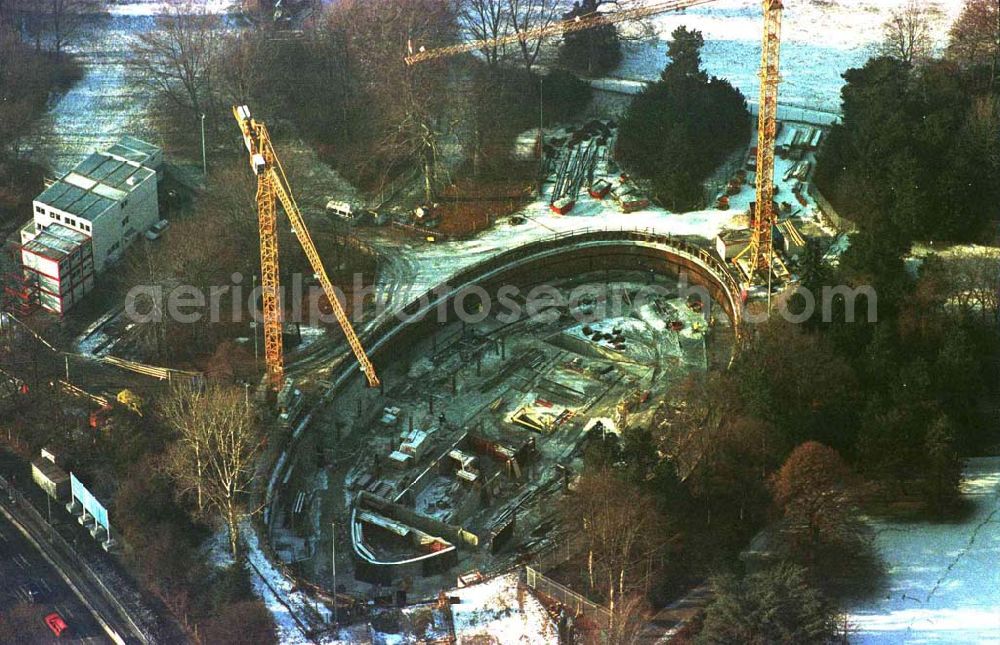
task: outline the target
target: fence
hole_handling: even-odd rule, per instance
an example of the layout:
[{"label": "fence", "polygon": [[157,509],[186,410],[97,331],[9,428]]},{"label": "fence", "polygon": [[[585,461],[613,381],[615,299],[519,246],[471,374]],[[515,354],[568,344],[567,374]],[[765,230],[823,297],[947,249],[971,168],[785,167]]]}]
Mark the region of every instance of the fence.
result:
[{"label": "fence", "polygon": [[111,356],[107,356],[100,359],[103,363],[140,374],[161,380],[166,380],[170,381],[174,376],[181,377],[185,377],[189,379],[197,379],[201,377],[202,373],[148,365]]},{"label": "fence", "polygon": [[548,578],[531,567],[525,567],[526,586],[559,602],[577,616],[583,615],[604,629],[610,628],[613,614],[608,609],[591,601],[566,587]]}]

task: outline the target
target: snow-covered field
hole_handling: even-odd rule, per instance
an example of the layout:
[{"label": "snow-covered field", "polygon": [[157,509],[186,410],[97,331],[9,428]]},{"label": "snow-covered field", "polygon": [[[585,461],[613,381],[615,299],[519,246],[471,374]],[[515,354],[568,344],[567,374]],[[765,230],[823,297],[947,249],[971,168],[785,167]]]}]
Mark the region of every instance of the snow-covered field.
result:
[{"label": "snow-covered field", "polygon": [[[880,40],[884,23],[893,10],[905,4],[908,0],[788,0],[783,16],[782,67],[782,104],[837,113],[840,102],[841,74],[849,68],[862,65],[872,52],[873,45]],[[753,102],[759,92],[758,71],[760,54],[761,14],[760,2],[750,0],[720,0],[711,4],[677,13],[664,14],[651,20],[658,36],[653,40],[628,44],[624,63],[614,75],[627,78],[652,80],[658,77],[666,62],[666,41],[675,28],[682,25],[702,31],[706,41],[702,56],[705,67],[710,74],[728,79]],[[964,4],[964,0],[938,0],[934,3],[941,11],[935,24],[934,35],[938,45],[944,44],[948,28]]]},{"label": "snow-covered field", "polygon": [[887,565],[889,579],[885,597],[855,608],[850,612],[849,619],[855,630],[853,642],[871,644],[908,643],[1000,643],[1000,457],[970,460],[965,472],[964,494],[975,510],[961,523],[937,523],[878,523],[877,544]]}]

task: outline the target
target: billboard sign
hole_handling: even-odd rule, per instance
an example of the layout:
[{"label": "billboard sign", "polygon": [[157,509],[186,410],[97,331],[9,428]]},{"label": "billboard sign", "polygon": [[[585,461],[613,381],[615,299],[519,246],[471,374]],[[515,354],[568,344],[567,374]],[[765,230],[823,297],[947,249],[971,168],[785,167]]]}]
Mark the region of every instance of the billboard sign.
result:
[{"label": "billboard sign", "polygon": [[79,502],[83,509],[92,516],[97,524],[105,528],[110,536],[110,527],[107,510],[86,488],[75,476],[76,475],[70,472],[71,484],[71,494],[74,501]]}]

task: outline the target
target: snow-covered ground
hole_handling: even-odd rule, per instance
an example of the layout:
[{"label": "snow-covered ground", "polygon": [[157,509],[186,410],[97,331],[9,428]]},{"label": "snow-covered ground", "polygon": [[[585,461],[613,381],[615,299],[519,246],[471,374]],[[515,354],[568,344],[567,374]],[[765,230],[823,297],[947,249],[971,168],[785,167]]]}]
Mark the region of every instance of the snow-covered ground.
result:
[{"label": "snow-covered ground", "polygon": [[[146,1],[135,1],[109,5],[108,10],[112,15],[127,15],[131,16],[144,15],[158,15],[170,13],[180,6],[187,6],[174,1],[170,2],[158,0]],[[191,7],[196,11],[214,14],[230,13],[236,3],[231,0],[199,0],[190,2]]]},{"label": "snow-covered ground", "polygon": [[[57,175],[67,172],[88,154],[109,144],[127,133],[160,145],[149,114],[152,92],[141,83],[136,71],[128,66],[128,59],[141,35],[155,28],[157,16],[169,12],[178,3],[169,1],[115,3],[107,8],[110,17],[87,17],[67,49],[77,56],[83,66],[83,77],[64,94],[55,98],[46,117],[37,125],[25,143],[33,160],[48,165]],[[198,0],[190,3],[192,11],[225,14],[233,3],[229,0]]]},{"label": "snow-covered ground", "polygon": [[681,214],[672,213],[656,207],[628,214],[621,214],[609,203],[582,197],[576,207],[566,216],[555,215],[550,209],[547,198],[535,201],[518,213],[526,219],[523,224],[513,224],[508,220],[502,221],[473,238],[465,240],[441,241],[431,244],[416,239],[382,238],[376,242],[402,272],[379,275],[379,298],[390,302],[390,310],[403,306],[464,268],[504,251],[560,233],[585,230],[651,229],[656,232],[705,237],[711,241],[721,230],[741,227],[738,220],[741,213],[734,211],[707,210]]},{"label": "snow-covered ground", "polygon": [[46,164],[58,175],[67,172],[88,154],[111,143],[126,133],[156,142],[146,113],[151,99],[151,93],[138,82],[135,72],[127,67],[127,58],[141,34],[153,28],[156,22],[150,14],[114,14],[108,19],[88,19],[82,27],[78,39],[68,48],[81,59],[84,69],[83,78],[55,100],[47,114],[26,142],[33,160]]},{"label": "snow-covered ground", "polygon": [[460,644],[488,643],[554,645],[559,642],[556,626],[539,600],[529,590],[519,589],[518,575],[513,573],[496,577],[490,580],[463,588],[450,591],[448,595],[458,598],[458,603],[451,606],[453,617],[456,642]]},{"label": "snow-covered ground", "polygon": [[311,643],[341,642],[331,636],[327,639],[317,637],[307,638],[296,619],[302,620],[306,615],[318,613],[324,620],[329,620],[330,612],[325,606],[317,603],[302,592],[294,589],[292,582],[273,566],[260,547],[256,531],[246,522],[241,529],[246,545],[248,559],[252,566],[251,570],[254,589],[272,614],[276,625],[279,641],[283,645],[295,645]]},{"label": "snow-covered ground", "polygon": [[1000,457],[970,460],[965,472],[964,495],[974,508],[969,517],[960,523],[881,523],[876,526],[878,532],[877,543],[888,568],[888,586],[884,598],[856,607],[850,612],[849,619],[855,630],[853,642],[873,644],[906,643],[1000,643]]},{"label": "snow-covered ground", "polygon": [[[782,31],[782,104],[838,113],[840,104],[841,74],[848,69],[862,65],[872,52],[874,44],[881,40],[883,25],[893,10],[905,4],[909,0],[791,0],[785,3]],[[626,49],[624,62],[614,75],[626,78],[652,80],[657,79],[666,62],[666,41],[675,28],[682,25],[703,31],[706,43],[702,55],[705,68],[710,74],[728,79],[753,102],[759,93],[758,70],[760,56],[761,14],[760,3],[752,0],[720,0],[714,3],[680,12],[671,12],[651,19],[658,36],[651,40],[629,44]],[[935,42],[943,46],[948,29],[966,0],[937,0],[934,4],[941,10],[933,29]]]}]

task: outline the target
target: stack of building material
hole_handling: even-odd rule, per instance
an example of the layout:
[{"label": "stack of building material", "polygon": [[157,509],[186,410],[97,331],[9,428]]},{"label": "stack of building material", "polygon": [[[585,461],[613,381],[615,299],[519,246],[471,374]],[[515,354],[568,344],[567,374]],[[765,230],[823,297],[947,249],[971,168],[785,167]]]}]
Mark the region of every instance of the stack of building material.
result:
[{"label": "stack of building material", "polygon": [[638,188],[628,177],[623,175],[620,184],[612,191],[612,195],[622,213],[632,213],[649,207],[650,201],[643,195],[642,195]]}]

